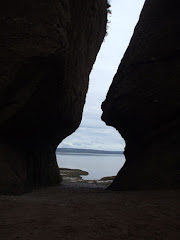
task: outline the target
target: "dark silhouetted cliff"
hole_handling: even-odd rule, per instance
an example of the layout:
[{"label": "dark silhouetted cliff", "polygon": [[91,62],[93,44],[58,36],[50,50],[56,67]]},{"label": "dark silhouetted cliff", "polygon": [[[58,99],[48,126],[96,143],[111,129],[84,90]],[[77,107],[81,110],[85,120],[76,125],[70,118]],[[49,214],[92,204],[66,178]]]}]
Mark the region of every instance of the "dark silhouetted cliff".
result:
[{"label": "dark silhouetted cliff", "polygon": [[118,174],[110,188],[116,190],[129,189],[168,188],[175,188],[180,186],[180,156],[179,147],[180,131],[179,127],[180,105],[180,14],[180,5],[179,1],[158,0],[146,0],[144,7],[129,46],[118,69],[108,93],[105,101],[102,105],[103,113],[102,118],[107,124],[115,127],[126,141],[126,146],[125,150],[126,162],[123,168]]},{"label": "dark silhouetted cliff", "polygon": [[34,187],[47,186],[58,184],[60,180],[59,172],[56,161],[55,152],[57,145],[66,137],[75,131],[80,124],[86,93],[88,88],[89,74],[101,45],[106,31],[107,13],[107,5],[106,0],[87,1],[81,0],[35,0],[27,1],[19,0],[15,1],[11,0],[7,0],[1,3],[0,12],[0,27],[1,31],[0,38],[0,193],[16,194],[28,191]]}]

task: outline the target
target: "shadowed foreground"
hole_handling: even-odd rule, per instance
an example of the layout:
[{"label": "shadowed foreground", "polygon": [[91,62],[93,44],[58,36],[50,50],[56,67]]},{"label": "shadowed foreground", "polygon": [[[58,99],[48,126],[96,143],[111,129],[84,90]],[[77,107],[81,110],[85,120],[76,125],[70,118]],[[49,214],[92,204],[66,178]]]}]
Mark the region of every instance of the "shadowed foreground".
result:
[{"label": "shadowed foreground", "polygon": [[126,239],[169,240],[176,240],[180,239],[180,210],[179,206],[180,196],[180,191],[147,191],[125,192],[111,192],[99,188],[94,189],[85,187],[75,186],[71,183],[68,187],[55,187],[26,194],[19,196],[0,196],[0,240],[13,240],[17,239],[21,240],[30,239],[38,240],[61,239],[67,239],[71,240],[78,239],[101,239],[105,240],[116,239]]}]

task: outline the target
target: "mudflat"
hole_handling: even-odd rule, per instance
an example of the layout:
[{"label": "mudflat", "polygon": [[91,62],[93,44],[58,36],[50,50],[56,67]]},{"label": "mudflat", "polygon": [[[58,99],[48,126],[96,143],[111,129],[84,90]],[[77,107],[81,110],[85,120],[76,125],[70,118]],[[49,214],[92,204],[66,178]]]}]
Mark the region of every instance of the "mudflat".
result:
[{"label": "mudflat", "polygon": [[0,240],[48,240],[63,239],[72,240],[81,239],[85,240],[88,239],[109,240],[113,239],[128,240],[140,239],[153,240],[180,240],[180,209],[179,205],[180,199],[180,190],[156,191],[141,191],[113,192],[105,190],[103,187],[89,184],[84,184],[66,183],[61,186],[38,190],[19,196],[0,196]]}]

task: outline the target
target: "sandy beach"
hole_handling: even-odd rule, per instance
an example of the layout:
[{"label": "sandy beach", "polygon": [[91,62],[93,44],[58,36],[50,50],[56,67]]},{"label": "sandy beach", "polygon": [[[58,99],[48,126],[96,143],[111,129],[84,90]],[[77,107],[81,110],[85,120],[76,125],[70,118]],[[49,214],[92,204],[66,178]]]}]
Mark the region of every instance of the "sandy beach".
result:
[{"label": "sandy beach", "polygon": [[180,190],[158,191],[114,192],[108,191],[102,186],[93,184],[73,183],[68,183],[64,182],[61,186],[38,190],[19,196],[0,196],[0,239],[3,240],[48,240],[63,239],[67,240],[82,239],[99,239],[108,240],[112,239],[131,240],[135,239],[158,240],[176,240],[180,239],[180,209],[179,205],[180,199]]}]

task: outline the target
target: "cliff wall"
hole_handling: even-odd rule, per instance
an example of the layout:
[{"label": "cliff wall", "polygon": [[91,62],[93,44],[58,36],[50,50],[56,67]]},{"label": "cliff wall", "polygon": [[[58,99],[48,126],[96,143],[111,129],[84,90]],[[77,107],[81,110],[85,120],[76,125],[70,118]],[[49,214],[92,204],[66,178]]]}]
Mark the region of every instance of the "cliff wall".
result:
[{"label": "cliff wall", "polygon": [[126,141],[126,146],[125,150],[126,162],[124,166],[115,179],[110,188],[116,190],[129,189],[168,188],[175,188],[180,186],[180,158],[179,147],[180,131],[179,127],[180,105],[180,27],[180,3],[176,1],[169,2],[168,0],[146,0],[144,7],[128,48],[121,62],[108,93],[106,99],[102,105],[103,112],[102,119],[109,125],[115,127]]},{"label": "cliff wall", "polygon": [[0,193],[16,194],[31,190],[33,187],[48,186],[58,184],[60,180],[55,154],[56,147],[63,139],[75,131],[80,124],[86,93],[88,88],[89,74],[101,45],[106,31],[107,11],[107,5],[106,0],[87,1],[81,0],[35,0],[27,1],[19,0],[15,1],[11,0],[6,0],[0,4],[0,27],[1,31],[0,38]]}]

